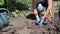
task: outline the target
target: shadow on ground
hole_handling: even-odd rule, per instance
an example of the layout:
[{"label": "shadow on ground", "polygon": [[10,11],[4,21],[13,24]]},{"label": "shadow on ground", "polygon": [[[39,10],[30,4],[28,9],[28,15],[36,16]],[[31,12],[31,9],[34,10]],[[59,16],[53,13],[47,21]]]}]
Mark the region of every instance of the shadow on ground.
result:
[{"label": "shadow on ground", "polygon": [[34,14],[29,14],[29,15],[25,17],[28,19],[35,20],[35,18]]}]

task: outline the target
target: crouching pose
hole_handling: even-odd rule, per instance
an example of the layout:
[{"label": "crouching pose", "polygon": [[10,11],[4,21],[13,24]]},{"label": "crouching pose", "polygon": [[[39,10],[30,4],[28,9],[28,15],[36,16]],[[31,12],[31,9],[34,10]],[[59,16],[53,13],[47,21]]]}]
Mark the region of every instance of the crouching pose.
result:
[{"label": "crouching pose", "polygon": [[[51,11],[52,7],[52,0],[32,0],[33,2],[33,8],[34,14],[36,18],[35,22],[37,23],[35,24],[42,25],[43,21],[48,14],[50,9]],[[39,14],[40,16],[42,12],[44,12],[44,16],[41,18],[43,19],[39,18]]]}]

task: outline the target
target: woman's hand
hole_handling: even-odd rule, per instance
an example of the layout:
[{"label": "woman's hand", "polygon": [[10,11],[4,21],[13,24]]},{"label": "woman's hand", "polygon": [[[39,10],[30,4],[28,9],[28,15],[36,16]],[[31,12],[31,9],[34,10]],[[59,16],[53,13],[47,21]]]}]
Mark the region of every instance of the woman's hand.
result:
[{"label": "woman's hand", "polygon": [[48,15],[50,9],[51,11],[52,9],[52,0],[48,0],[48,7],[46,11],[45,9],[45,13],[44,16]]},{"label": "woman's hand", "polygon": [[44,11],[44,16],[47,16],[48,14],[48,10],[50,9]]}]

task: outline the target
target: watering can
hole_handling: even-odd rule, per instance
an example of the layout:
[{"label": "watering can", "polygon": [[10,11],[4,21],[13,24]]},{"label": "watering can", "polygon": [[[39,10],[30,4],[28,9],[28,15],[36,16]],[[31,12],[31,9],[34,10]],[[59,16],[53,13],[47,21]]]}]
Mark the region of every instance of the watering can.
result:
[{"label": "watering can", "polygon": [[9,18],[10,14],[8,9],[4,8],[0,8],[0,28],[4,26],[7,26],[9,23]]}]

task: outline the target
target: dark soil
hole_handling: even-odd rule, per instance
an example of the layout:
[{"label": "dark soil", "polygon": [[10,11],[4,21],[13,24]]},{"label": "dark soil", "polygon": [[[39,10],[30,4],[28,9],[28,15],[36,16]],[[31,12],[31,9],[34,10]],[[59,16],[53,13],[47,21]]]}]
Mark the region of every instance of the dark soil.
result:
[{"label": "dark soil", "polygon": [[[58,10],[57,13],[55,9],[54,11],[55,7],[53,10],[55,15],[55,23],[53,24],[52,25],[49,21],[45,26],[44,24],[41,26],[35,25],[35,18],[33,14],[34,13],[30,11],[26,12],[29,14],[26,16],[20,17],[14,18],[16,17],[10,17],[9,22],[9,26],[7,27],[2,28],[4,29],[0,29],[0,34],[60,34],[60,24],[58,20],[59,19],[58,16]],[[57,15],[57,16],[56,17],[56,15]],[[33,17],[32,18],[32,16],[33,16]]]},{"label": "dark soil", "polygon": [[[30,12],[31,11],[27,12],[28,13],[28,16],[18,17],[16,19],[15,17],[10,17],[9,23],[10,22],[8,27],[5,27],[1,30],[0,34],[60,34],[60,23],[57,20],[55,24],[52,24],[49,22],[45,25],[44,24],[42,26],[39,26],[35,24],[35,18],[33,14],[33,12]],[[32,14],[31,13],[32,13]],[[33,17],[32,17],[33,16]],[[57,17],[56,17],[57,18]],[[32,19],[33,18],[33,19]]]}]

